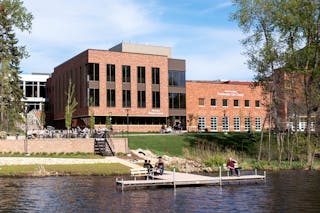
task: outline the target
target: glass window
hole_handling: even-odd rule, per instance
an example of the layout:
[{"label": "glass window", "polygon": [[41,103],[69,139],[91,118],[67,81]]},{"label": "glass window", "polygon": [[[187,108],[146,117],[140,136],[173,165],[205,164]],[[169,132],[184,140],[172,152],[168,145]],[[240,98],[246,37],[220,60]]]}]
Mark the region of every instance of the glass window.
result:
[{"label": "glass window", "polygon": [[153,91],[152,94],[152,108],[160,108],[160,92],[158,91]]},{"label": "glass window", "polygon": [[250,117],[245,117],[245,131],[249,132],[251,128],[251,121]]},{"label": "glass window", "polygon": [[222,118],[222,130],[225,131],[229,131],[229,118],[225,116],[225,117]]},{"label": "glass window", "polygon": [[184,87],[185,87],[185,72],[181,71],[177,71],[169,70],[169,86]]},{"label": "glass window", "polygon": [[204,106],[205,103],[205,99],[203,98],[199,98],[199,104],[200,106]]},{"label": "glass window", "polygon": [[46,98],[46,82],[40,82],[40,97]]},{"label": "glass window", "polygon": [[211,99],[211,106],[216,106],[216,99]]},{"label": "glass window", "polygon": [[160,84],[160,69],[158,68],[154,68],[153,66],[152,71],[152,84]]},{"label": "glass window", "polygon": [[228,106],[228,99],[223,99],[222,102],[222,106]]},{"label": "glass window", "polygon": [[169,108],[184,109],[186,108],[186,102],[185,93],[169,93]]},{"label": "glass window", "polygon": [[107,64],[107,81],[110,82],[115,82],[115,65],[113,64]]},{"label": "glass window", "polygon": [[257,131],[261,131],[261,118],[260,117],[256,117],[255,120],[255,130]]},{"label": "glass window", "polygon": [[99,106],[99,89],[89,89],[89,106]]},{"label": "glass window", "polygon": [[238,117],[234,117],[234,131],[240,131],[240,118]]},{"label": "glass window", "polygon": [[37,82],[29,81],[27,81],[26,84],[26,97],[38,97],[38,93],[37,95],[38,91]]},{"label": "glass window", "polygon": [[138,83],[145,83],[145,67],[138,66],[137,69],[137,79]]},{"label": "glass window", "polygon": [[250,100],[245,100],[245,107],[250,107]]},{"label": "glass window", "polygon": [[199,117],[198,120],[198,130],[202,130],[206,129],[206,117]]},{"label": "glass window", "polygon": [[110,107],[114,107],[116,106],[115,91],[114,89],[107,89],[107,106]]},{"label": "glass window", "polygon": [[146,95],[145,91],[138,91],[138,107],[141,108],[145,108],[146,106]]},{"label": "glass window", "polygon": [[87,74],[90,81],[99,81],[99,64],[95,63],[88,63],[87,66]]},{"label": "glass window", "polygon": [[129,83],[130,81],[130,66],[126,65],[123,65],[122,68],[122,82],[124,82]]},{"label": "glass window", "polygon": [[234,107],[239,107],[239,100],[234,100]]},{"label": "glass window", "polygon": [[218,131],[218,118],[216,117],[211,117],[211,131]]},{"label": "glass window", "polygon": [[255,102],[255,107],[260,107],[260,102],[261,101],[257,100]]},{"label": "glass window", "polygon": [[123,90],[122,101],[122,106],[125,107],[131,107],[131,91],[129,90]]}]

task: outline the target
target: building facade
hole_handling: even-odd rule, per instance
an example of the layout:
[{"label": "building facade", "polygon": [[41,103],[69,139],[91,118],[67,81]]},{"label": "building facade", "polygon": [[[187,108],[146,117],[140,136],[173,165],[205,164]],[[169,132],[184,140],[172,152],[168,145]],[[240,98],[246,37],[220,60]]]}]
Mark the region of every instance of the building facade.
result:
[{"label": "building facade", "polygon": [[262,88],[258,86],[254,87],[251,82],[221,81],[186,81],[187,102],[186,100],[187,109],[187,128],[191,131],[198,131],[196,130],[215,132],[244,132],[261,131],[265,119],[267,114],[266,103],[266,99],[263,93]]},{"label": "building facade", "polygon": [[25,98],[22,99],[22,103],[23,101],[27,107],[28,111],[30,111],[34,109],[38,110],[43,111],[46,103],[47,101],[46,86],[47,80],[50,76],[50,74],[44,73],[33,73],[31,74],[21,74],[19,75],[21,79],[20,86],[20,87],[23,91],[23,94]]},{"label": "building facade", "polygon": [[120,44],[108,50],[99,50],[89,49],[81,53],[60,65],[56,67],[47,82],[49,103],[47,116],[56,127],[64,128],[64,118],[66,102],[66,93],[70,80],[75,86],[75,97],[78,103],[76,110],[73,116],[73,126],[88,126],[90,117],[94,115],[96,127],[103,127],[106,122],[106,119],[110,119],[114,129],[120,131],[158,131],[162,125],[173,125],[177,122],[186,124],[186,99],[185,76],[185,60],[171,58],[171,48],[127,43],[120,43]]}]

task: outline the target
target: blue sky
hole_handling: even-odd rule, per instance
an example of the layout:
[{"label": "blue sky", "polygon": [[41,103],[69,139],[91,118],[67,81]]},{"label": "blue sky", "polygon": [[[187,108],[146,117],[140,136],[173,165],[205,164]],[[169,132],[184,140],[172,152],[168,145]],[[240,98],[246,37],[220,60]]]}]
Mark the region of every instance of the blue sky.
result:
[{"label": "blue sky", "polygon": [[19,41],[27,47],[30,57],[22,61],[21,66],[23,73],[31,73],[35,72],[52,73],[55,67],[77,54],[87,49],[108,49],[123,41],[133,43],[148,44],[172,47],[172,58],[186,59],[187,71],[186,80],[232,80],[251,81],[254,73],[246,67],[246,57],[242,54],[243,49],[239,41],[245,37],[235,22],[230,21],[229,16],[233,9],[231,1],[227,0],[89,0],[24,0],[24,5],[34,16],[33,24],[31,33],[18,33]]}]

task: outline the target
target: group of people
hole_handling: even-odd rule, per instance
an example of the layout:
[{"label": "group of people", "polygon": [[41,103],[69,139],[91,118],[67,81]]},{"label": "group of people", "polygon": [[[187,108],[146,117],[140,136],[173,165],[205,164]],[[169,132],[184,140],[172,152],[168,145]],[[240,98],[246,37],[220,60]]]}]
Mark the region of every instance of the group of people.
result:
[{"label": "group of people", "polygon": [[148,169],[148,171],[150,174],[157,175],[162,175],[164,171],[164,163],[162,159],[162,157],[158,157],[158,160],[154,167],[152,165],[150,160],[145,160],[143,167]]}]

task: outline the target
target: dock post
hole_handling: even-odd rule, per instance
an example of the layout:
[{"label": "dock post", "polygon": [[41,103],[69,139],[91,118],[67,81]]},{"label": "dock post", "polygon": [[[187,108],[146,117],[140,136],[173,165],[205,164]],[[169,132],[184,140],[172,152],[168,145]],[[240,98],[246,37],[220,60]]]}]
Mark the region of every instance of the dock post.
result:
[{"label": "dock post", "polygon": [[219,166],[219,179],[220,187],[222,184],[222,179],[221,166]]},{"label": "dock post", "polygon": [[266,171],[264,171],[264,179],[266,183]]},{"label": "dock post", "polygon": [[255,169],[255,175],[257,175],[257,169]]},{"label": "dock post", "polygon": [[175,166],[173,169],[173,183],[174,189],[176,189],[175,180]]},{"label": "dock post", "polygon": [[122,177],[121,187],[122,191],[124,190],[124,186],[123,179]]}]

